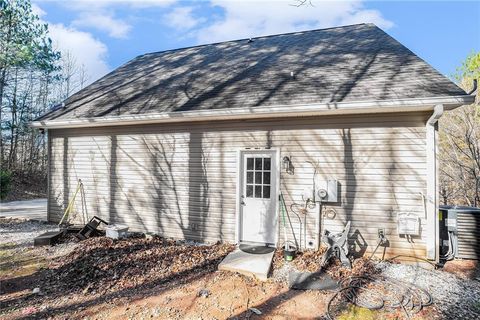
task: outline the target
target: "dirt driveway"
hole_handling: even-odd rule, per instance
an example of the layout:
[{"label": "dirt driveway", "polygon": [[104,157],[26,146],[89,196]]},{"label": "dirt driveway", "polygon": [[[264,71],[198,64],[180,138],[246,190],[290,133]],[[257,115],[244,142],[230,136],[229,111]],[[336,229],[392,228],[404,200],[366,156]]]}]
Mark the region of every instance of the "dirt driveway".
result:
[{"label": "dirt driveway", "polygon": [[47,221],[47,199],[42,198],[40,199],[28,200],[5,202],[0,202],[0,217],[9,218],[20,218],[36,220],[43,221]]}]

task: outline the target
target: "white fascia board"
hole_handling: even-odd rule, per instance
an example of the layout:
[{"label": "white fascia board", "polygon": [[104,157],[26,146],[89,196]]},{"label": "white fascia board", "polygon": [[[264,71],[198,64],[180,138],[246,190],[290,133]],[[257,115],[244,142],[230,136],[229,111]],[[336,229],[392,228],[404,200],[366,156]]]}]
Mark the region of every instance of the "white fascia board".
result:
[{"label": "white fascia board", "polygon": [[435,105],[442,104],[448,110],[474,102],[474,96],[455,96],[453,97],[425,98],[372,101],[325,103],[302,105],[283,105],[249,108],[240,108],[175,112],[169,112],[153,114],[126,115],[106,117],[58,120],[41,120],[31,122],[30,126],[34,128],[56,129],[65,128],[94,127],[144,124],[190,122],[197,121],[227,120],[248,119],[273,118],[296,117],[328,115],[357,114],[424,111],[431,111]]}]

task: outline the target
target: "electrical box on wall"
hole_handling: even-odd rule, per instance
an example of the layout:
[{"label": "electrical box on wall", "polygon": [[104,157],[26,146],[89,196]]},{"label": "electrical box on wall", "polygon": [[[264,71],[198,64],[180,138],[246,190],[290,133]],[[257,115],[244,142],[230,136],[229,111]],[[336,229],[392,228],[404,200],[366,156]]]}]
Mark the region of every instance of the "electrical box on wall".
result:
[{"label": "electrical box on wall", "polygon": [[449,218],[445,219],[445,225],[447,226],[448,230],[449,231],[456,232],[457,230],[457,219],[455,218]]},{"label": "electrical box on wall", "polygon": [[407,213],[398,213],[397,218],[397,226],[398,234],[401,235],[411,235],[416,236],[420,235],[420,221],[419,217],[413,214]]},{"label": "electrical box on wall", "polygon": [[445,221],[445,226],[446,226],[448,231],[451,232],[457,232],[457,211],[453,210],[448,210],[444,217]]},{"label": "electrical box on wall", "polygon": [[338,181],[332,179],[324,180],[320,178],[316,178],[315,183],[316,201],[321,202],[329,202],[331,203],[338,202]]}]

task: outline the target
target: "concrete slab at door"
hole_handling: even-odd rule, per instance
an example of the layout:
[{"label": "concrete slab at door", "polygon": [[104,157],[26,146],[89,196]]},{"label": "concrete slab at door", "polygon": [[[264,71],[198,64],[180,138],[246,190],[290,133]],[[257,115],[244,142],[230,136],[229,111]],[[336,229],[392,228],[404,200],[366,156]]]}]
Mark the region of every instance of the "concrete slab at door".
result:
[{"label": "concrete slab at door", "polygon": [[35,200],[16,201],[6,202],[0,203],[0,217],[19,218],[31,219],[34,220],[47,221],[47,199],[33,199]]},{"label": "concrete slab at door", "polygon": [[268,277],[274,253],[274,251],[266,254],[250,254],[237,249],[236,251],[232,252],[228,255],[224,259],[218,266],[218,270],[221,270],[235,272],[245,275],[254,277],[262,281],[266,281]]}]

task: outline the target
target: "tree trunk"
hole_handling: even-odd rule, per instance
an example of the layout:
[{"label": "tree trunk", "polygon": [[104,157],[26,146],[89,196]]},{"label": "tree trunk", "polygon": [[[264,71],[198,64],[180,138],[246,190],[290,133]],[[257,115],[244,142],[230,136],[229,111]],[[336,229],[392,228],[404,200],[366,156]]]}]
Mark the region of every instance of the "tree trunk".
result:
[{"label": "tree trunk", "polygon": [[[4,68],[3,67],[0,76],[0,124],[3,124],[3,105],[4,85],[6,77],[6,69]],[[2,131],[0,126],[0,163],[4,163],[5,158],[5,154],[3,140],[3,129]]]}]

